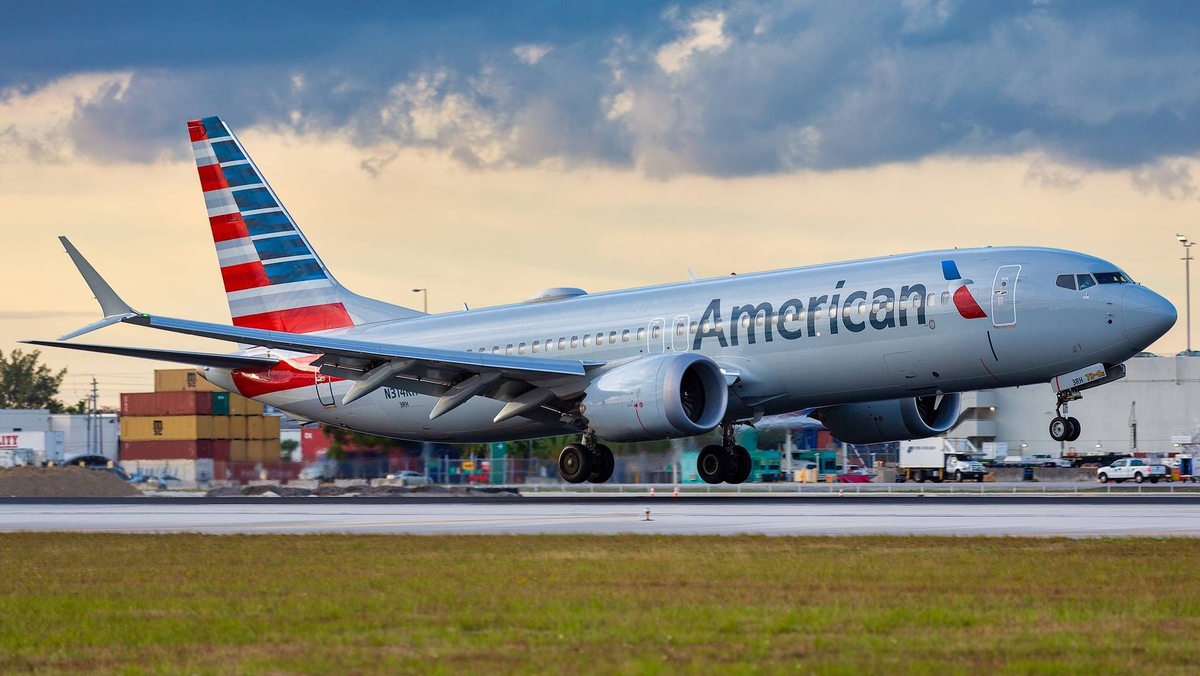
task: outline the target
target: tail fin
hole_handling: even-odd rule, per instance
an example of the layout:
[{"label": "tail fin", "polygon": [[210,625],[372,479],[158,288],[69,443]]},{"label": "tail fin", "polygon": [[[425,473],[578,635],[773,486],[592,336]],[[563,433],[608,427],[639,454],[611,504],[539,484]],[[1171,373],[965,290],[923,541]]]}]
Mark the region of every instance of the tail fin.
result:
[{"label": "tail fin", "polygon": [[420,315],[417,311],[366,298],[350,292],[335,280],[235,136],[218,116],[189,121],[188,128],[234,326],[299,333],[305,333]]}]

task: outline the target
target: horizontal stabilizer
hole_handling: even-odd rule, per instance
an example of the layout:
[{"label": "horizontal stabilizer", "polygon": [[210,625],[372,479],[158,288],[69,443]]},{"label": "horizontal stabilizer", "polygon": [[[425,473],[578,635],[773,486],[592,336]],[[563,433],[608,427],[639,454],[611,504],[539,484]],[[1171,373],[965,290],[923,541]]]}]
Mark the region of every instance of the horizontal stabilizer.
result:
[{"label": "horizontal stabilizer", "polygon": [[257,357],[228,354],[208,353],[146,348],[71,343],[55,341],[30,340],[21,342],[33,345],[64,348],[92,352],[180,363],[203,367],[235,369],[269,368],[279,363],[278,359],[263,357]]}]

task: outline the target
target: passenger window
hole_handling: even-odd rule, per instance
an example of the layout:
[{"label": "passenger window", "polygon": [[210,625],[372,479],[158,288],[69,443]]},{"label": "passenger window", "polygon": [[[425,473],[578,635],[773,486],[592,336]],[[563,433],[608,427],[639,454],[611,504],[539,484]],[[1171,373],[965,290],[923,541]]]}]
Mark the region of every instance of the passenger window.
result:
[{"label": "passenger window", "polygon": [[928,306],[934,306],[936,303],[936,294],[931,293],[928,296],[926,304],[928,308]]},{"label": "passenger window", "polygon": [[582,343],[584,347],[589,347],[591,344],[591,334],[585,334]]},{"label": "passenger window", "polygon": [[765,321],[765,317],[763,313],[756,315],[755,322],[756,327],[763,327]]},{"label": "passenger window", "polygon": [[609,344],[615,344],[617,341],[617,331],[614,330],[609,333],[608,340]]},{"label": "passenger window", "polygon": [[621,335],[622,341],[623,342],[629,342],[630,338],[630,331],[628,330],[623,330]]},{"label": "passenger window", "polygon": [[531,346],[531,352],[536,355],[539,351],[539,341],[533,341],[532,345]]},{"label": "passenger window", "polygon": [[941,305],[948,305],[950,301],[950,294],[948,291],[941,294]]},{"label": "passenger window", "polygon": [[636,334],[636,340],[641,341],[645,339],[645,328],[638,328]]},{"label": "passenger window", "polygon": [[526,352],[526,344],[524,343],[519,343],[518,345],[518,349],[517,351],[519,355],[524,355]]},{"label": "passenger window", "polygon": [[570,340],[570,347],[572,348],[576,348],[578,347],[578,343],[579,341],[578,336],[572,336]]},{"label": "passenger window", "polygon": [[675,336],[683,336],[686,328],[682,323],[676,325],[675,330]]},{"label": "passenger window", "polygon": [[561,350],[565,350],[567,346],[567,343],[566,338],[560,338],[558,342],[558,348],[561,352]]},{"label": "passenger window", "polygon": [[822,309],[818,307],[814,312],[814,317],[817,321],[818,320],[822,319],[823,314],[823,310]]},{"label": "passenger window", "polygon": [[661,327],[657,326],[653,326],[651,335],[652,339],[659,339],[661,336]]},{"label": "passenger window", "polygon": [[492,354],[498,354],[500,351],[500,347],[498,346],[493,346],[492,350]]},{"label": "passenger window", "polygon": [[807,311],[802,310],[799,314],[797,318],[799,322],[805,322],[807,317]]},{"label": "passenger window", "polygon": [[1078,289],[1083,290],[1094,286],[1096,282],[1090,274],[1080,274],[1076,276],[1078,283]]},{"label": "passenger window", "polygon": [[750,328],[750,320],[749,316],[744,315],[741,320],[740,323],[741,328],[746,329]]},{"label": "passenger window", "polygon": [[513,353],[514,345],[512,344],[508,344],[505,349],[505,354],[508,355],[512,355]]},{"label": "passenger window", "polygon": [[689,332],[693,335],[697,333],[698,327],[698,326],[697,322],[691,322],[689,325]]},{"label": "passenger window", "polygon": [[597,346],[600,346],[604,344],[604,336],[603,332],[598,332],[596,335],[596,339],[595,341]]},{"label": "passenger window", "polygon": [[872,312],[875,313],[879,312],[881,307],[881,303],[878,301],[874,301],[872,304]]}]

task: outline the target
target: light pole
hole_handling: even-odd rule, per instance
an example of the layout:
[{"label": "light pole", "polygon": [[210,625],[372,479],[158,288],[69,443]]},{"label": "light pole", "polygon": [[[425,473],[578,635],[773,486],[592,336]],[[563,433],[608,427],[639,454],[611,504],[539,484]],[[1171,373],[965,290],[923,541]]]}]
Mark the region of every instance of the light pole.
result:
[{"label": "light pole", "polygon": [[1177,233],[1177,238],[1184,248],[1185,252],[1185,284],[1186,321],[1187,325],[1186,330],[1187,337],[1186,356],[1192,356],[1191,345],[1190,297],[1190,260],[1192,260],[1190,253],[1190,249],[1195,243],[1189,241],[1187,237]]},{"label": "light pole", "polygon": [[427,292],[427,288],[415,288],[411,291],[418,294],[418,292],[423,294],[423,310],[426,314],[428,313]]}]

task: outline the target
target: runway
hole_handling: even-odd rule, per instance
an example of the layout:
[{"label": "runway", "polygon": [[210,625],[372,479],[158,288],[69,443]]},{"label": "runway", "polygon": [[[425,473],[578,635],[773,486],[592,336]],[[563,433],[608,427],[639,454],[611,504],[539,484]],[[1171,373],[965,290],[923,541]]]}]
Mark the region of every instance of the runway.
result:
[{"label": "runway", "polygon": [[1039,499],[914,497],[903,499],[718,499],[525,500],[521,499],[404,501],[278,500],[219,502],[205,500],[131,501],[84,504],[9,502],[0,505],[0,531],[253,534],[258,533],[462,534],[523,534],[834,535],[879,535],[1129,537],[1200,537],[1200,502],[1188,499],[1122,497],[1118,498]]}]

